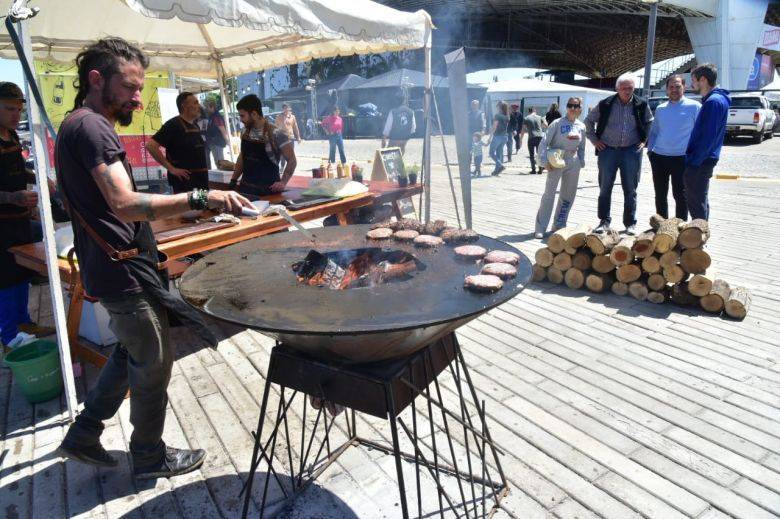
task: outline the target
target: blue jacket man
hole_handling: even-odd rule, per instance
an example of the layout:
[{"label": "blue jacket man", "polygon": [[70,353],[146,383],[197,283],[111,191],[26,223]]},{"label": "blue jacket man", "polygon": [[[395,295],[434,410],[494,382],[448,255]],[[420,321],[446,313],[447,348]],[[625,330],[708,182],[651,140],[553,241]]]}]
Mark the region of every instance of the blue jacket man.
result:
[{"label": "blue jacket man", "polygon": [[703,64],[695,68],[692,73],[692,85],[702,96],[702,107],[697,116],[686,151],[686,168],[684,174],[685,193],[688,208],[692,219],[709,219],[708,189],[714,168],[718,161],[725,135],[728,112],[731,102],[728,91],[715,87],[717,79],[717,70],[714,64]]}]

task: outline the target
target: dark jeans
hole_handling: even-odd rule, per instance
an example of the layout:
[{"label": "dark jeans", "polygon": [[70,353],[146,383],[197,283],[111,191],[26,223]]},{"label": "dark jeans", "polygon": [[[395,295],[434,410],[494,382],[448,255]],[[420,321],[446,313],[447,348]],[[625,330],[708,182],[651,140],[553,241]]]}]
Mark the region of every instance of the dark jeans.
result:
[{"label": "dark jeans", "polygon": [[642,150],[634,146],[618,148],[608,147],[598,153],[599,183],[600,190],[598,200],[598,216],[601,221],[611,222],[611,199],[613,187],[619,170],[624,199],[623,223],[626,227],[636,224],[637,187],[640,181]]},{"label": "dark jeans", "polygon": [[668,219],[668,194],[670,179],[672,187],[672,194],[675,201],[675,216],[683,220],[687,220],[688,212],[685,197],[685,192],[683,178],[683,173],[685,169],[685,156],[667,156],[654,153],[648,153],[651,166],[654,186],[656,213]]},{"label": "dark jeans", "polygon": [[20,283],[0,289],[0,338],[5,346],[8,344],[18,335],[18,325],[32,322],[28,312],[29,290],[30,285],[29,281],[24,281]]},{"label": "dark jeans", "polygon": [[534,137],[529,135],[528,144],[527,143],[532,172],[533,171],[536,172],[536,162],[535,155],[539,145],[541,143],[542,137]]},{"label": "dark jeans", "polygon": [[507,160],[511,162],[512,157],[513,143],[512,134],[508,132],[507,137],[506,147],[507,155]]},{"label": "dark jeans", "polygon": [[483,156],[484,155],[473,155],[474,171],[475,174],[480,174],[481,172],[481,167]]},{"label": "dark jeans", "polygon": [[516,153],[519,152],[520,146],[520,136],[519,132],[516,132],[513,137],[515,144],[515,151]]},{"label": "dark jeans", "polygon": [[146,467],[159,462],[164,455],[165,445],[162,439],[167,401],[167,389],[170,378],[174,354],[169,338],[169,326],[167,312],[157,300],[144,293],[125,295],[117,299],[102,299],[102,303],[110,315],[110,327],[119,341],[100,373],[96,384],[87,395],[84,409],[78,416],[66,435],[65,441],[70,444],[90,446],[98,442],[104,428],[103,421],[109,419],[117,412],[130,388],[130,420],[133,430],[130,440],[130,449],[135,467]]},{"label": "dark jeans", "polygon": [[334,163],[335,161],[336,148],[338,148],[340,159],[342,164],[346,164],[347,160],[345,155],[343,142],[343,138],[341,134],[333,134],[328,136],[329,140],[329,162]]},{"label": "dark jeans", "polygon": [[708,220],[709,216],[709,210],[708,193],[710,181],[716,163],[706,163],[697,167],[688,165],[685,169],[683,175],[685,190],[685,195],[688,209],[692,219],[701,219]]}]

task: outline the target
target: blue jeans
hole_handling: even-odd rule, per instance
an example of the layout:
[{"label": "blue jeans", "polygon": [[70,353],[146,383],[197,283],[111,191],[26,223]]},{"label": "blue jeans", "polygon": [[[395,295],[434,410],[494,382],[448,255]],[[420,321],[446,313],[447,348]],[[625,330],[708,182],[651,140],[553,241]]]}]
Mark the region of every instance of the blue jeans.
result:
[{"label": "blue jeans", "polygon": [[28,312],[29,290],[30,284],[28,280],[23,282],[0,290],[0,340],[6,345],[18,335],[18,324],[30,323],[31,319]]},{"label": "blue jeans", "polygon": [[473,155],[474,173],[476,174],[480,174],[481,172],[481,167],[483,156],[483,155],[479,154],[481,155]]},{"label": "blue jeans", "polygon": [[618,170],[620,171],[620,177],[624,198],[623,222],[626,227],[636,224],[637,188],[640,180],[642,151],[634,146],[619,148],[608,147],[598,153],[599,183],[598,216],[601,221],[611,222],[611,197]]},{"label": "blue jeans", "polygon": [[692,219],[701,219],[708,220],[709,214],[708,192],[711,179],[715,165],[714,163],[705,163],[698,167],[690,165],[685,168],[683,175],[683,180],[685,188],[685,196],[688,209]]},{"label": "blue jeans", "polygon": [[489,150],[489,155],[493,160],[495,164],[494,172],[501,169],[504,147],[506,144],[507,138],[507,134],[495,134],[492,139]]},{"label": "blue jeans", "polygon": [[343,142],[343,138],[341,134],[333,134],[328,136],[329,140],[329,162],[335,162],[335,158],[336,148],[338,147],[340,158],[342,164],[346,164],[347,160],[345,155]]}]

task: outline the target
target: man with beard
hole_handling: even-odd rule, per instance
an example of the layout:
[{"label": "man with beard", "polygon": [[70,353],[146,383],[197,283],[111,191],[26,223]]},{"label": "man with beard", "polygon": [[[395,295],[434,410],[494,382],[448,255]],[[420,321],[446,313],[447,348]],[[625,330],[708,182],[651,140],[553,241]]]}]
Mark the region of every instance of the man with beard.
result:
[{"label": "man with beard", "polygon": [[98,299],[110,314],[110,325],[119,342],[101,371],[96,384],[86,397],[84,408],[69,429],[60,447],[60,455],[98,466],[117,466],[117,460],[103,449],[100,440],[104,421],[114,416],[130,389],[130,421],[133,426],[130,444],[134,475],[139,479],[167,477],[195,470],[203,463],[205,451],[171,448],[162,441],[169,381],[175,353],[169,339],[169,314],[191,327],[196,334],[214,346],[217,342],[198,314],[167,291],[167,272],[159,270],[160,256],[148,221],[173,216],[187,211],[208,208],[239,214],[242,207],[251,207],[249,201],[234,192],[198,190],[172,195],[147,194],[136,191],[126,153],[114,128],[115,123],[130,125],[134,111],[141,106],[141,96],[148,59],[140,50],[119,38],[106,38],[87,47],[77,57],[78,89],[73,110],[62,123],[55,147],[58,180],[73,221],[74,241],[82,282],[87,294]]},{"label": "man with beard", "polygon": [[[208,189],[208,158],[204,140],[201,136],[200,128],[196,122],[200,115],[201,108],[197,97],[190,92],[181,92],[176,99],[176,104],[179,111],[179,116],[172,118],[165,123],[147,143],[147,148],[153,158],[168,170],[168,181],[174,193],[181,193],[190,191],[195,188],[202,189]],[[165,156],[160,149],[161,146],[165,148]]]},{"label": "man with beard", "polygon": [[9,251],[9,247],[35,242],[35,234],[40,234],[39,228],[33,233],[33,226],[39,224],[31,220],[38,204],[38,193],[28,189],[28,183],[35,183],[35,176],[26,169],[20,140],[15,130],[19,124],[25,101],[22,91],[16,84],[9,82],[0,82],[0,338],[3,346],[17,346],[25,336],[19,332],[42,337],[54,333],[54,328],[40,326],[32,322],[28,310],[29,285],[33,272],[18,265]]},{"label": "man with beard", "polygon": [[[254,93],[240,99],[236,106],[245,129],[241,137],[241,150],[230,183],[231,190],[237,187],[240,192],[255,195],[261,195],[282,192],[294,173],[297,163],[292,141],[283,130],[279,129],[264,118],[261,100]],[[282,156],[285,160],[285,169],[280,179],[279,163]]]}]

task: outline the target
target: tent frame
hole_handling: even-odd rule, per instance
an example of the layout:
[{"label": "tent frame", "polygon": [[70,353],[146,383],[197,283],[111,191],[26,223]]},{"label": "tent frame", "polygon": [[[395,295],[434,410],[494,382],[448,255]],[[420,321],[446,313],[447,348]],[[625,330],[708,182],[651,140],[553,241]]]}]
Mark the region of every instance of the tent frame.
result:
[{"label": "tent frame", "polygon": [[[54,129],[48,119],[28,57],[33,55],[30,35],[26,28],[26,21],[38,14],[40,9],[26,7],[27,0],[14,0],[6,19],[6,26],[15,46],[16,53],[23,66],[28,99],[33,98],[28,107],[34,145],[35,174],[40,196],[39,209],[44,238],[44,244],[52,303],[65,390],[67,408],[70,420],[75,420],[77,404],[74,376],[67,331],[67,322],[58,267],[58,258],[54,241],[54,230],[50,204],[50,195],[48,187],[48,151],[45,145],[46,129],[56,138]],[[423,148],[423,180],[425,187],[424,217],[426,222],[430,221],[431,158],[430,153],[430,115],[432,88],[431,71],[432,27],[427,25],[425,36],[425,99],[424,103],[426,126]],[[209,43],[220,88],[220,94],[225,111],[227,130],[231,131],[228,99],[222,62],[222,57],[216,48],[205,26],[198,24],[204,39]],[[22,34],[22,42],[18,39],[12,23],[18,23]],[[233,157],[232,142],[229,154]]]}]

